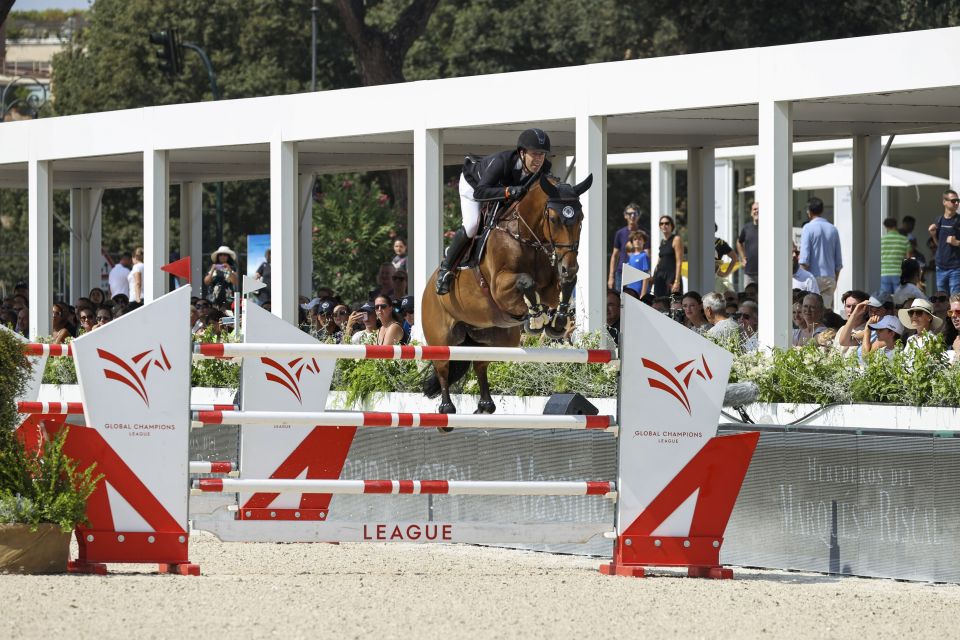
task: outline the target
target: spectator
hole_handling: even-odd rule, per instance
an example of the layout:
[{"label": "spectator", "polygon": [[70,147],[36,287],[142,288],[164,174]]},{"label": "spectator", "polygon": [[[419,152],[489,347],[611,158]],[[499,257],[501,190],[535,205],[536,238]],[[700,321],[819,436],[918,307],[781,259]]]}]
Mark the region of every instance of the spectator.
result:
[{"label": "spectator", "polygon": [[901,322],[916,332],[907,339],[905,350],[913,350],[926,344],[933,332],[940,331],[944,321],[934,315],[932,305],[929,301],[919,298],[914,300],[909,308],[898,311],[898,317]]},{"label": "spectator", "polygon": [[945,342],[951,351],[951,362],[957,363],[957,353],[960,352],[960,294],[954,294],[949,301],[949,308],[947,314],[950,321],[950,326],[947,333]]},{"label": "spectator", "polygon": [[654,310],[661,312],[659,313],[669,314],[671,307],[671,298],[664,296],[660,297],[655,297],[651,305]]},{"label": "spectator", "polygon": [[629,241],[630,235],[638,230],[639,210],[636,204],[630,203],[624,208],[623,215],[627,225],[617,230],[614,237],[613,248],[611,254],[608,275],[607,288],[620,292],[622,287],[622,265],[627,263],[628,257],[626,246]]},{"label": "spectator", "polygon": [[745,300],[740,305],[737,319],[742,332],[745,337],[745,341],[743,346],[745,351],[756,351],[758,347],[758,307],[756,303],[749,300]]},{"label": "spectator", "polygon": [[408,279],[407,272],[403,270],[395,270],[391,278],[393,289],[393,296],[398,299],[405,297],[407,294],[407,289]]},{"label": "spectator", "polygon": [[[843,348],[861,347],[867,339],[876,340],[876,335],[871,335],[867,326],[879,322],[887,313],[884,303],[876,297],[871,296],[866,300],[858,302],[849,313],[846,322],[839,330],[836,337],[836,343]],[[854,294],[858,294],[861,292],[852,292],[847,301],[856,299]],[[862,358],[863,351],[858,349]]]},{"label": "spectator", "polygon": [[120,259],[113,267],[109,273],[108,279],[111,298],[121,294],[125,295],[129,298],[129,283],[128,279],[131,269],[131,255],[128,251],[121,254]]},{"label": "spectator", "polygon": [[946,326],[948,317],[947,312],[949,309],[949,300],[950,296],[944,291],[940,290],[928,298],[933,306],[934,315],[944,320],[944,326]]},{"label": "spectator", "polygon": [[112,321],[114,317],[112,308],[108,304],[103,304],[98,306],[95,313],[96,329]]},{"label": "spectator", "polygon": [[744,270],[744,284],[757,283],[759,264],[758,254],[759,248],[758,224],[759,218],[759,203],[755,201],[751,206],[751,221],[744,224],[741,228],[737,242],[737,246],[740,262]]},{"label": "spectator", "polygon": [[337,304],[334,308],[333,315],[334,321],[337,325],[337,342],[342,344],[347,333],[347,329],[350,317],[350,309],[347,305],[341,304]]},{"label": "spectator", "polygon": [[402,320],[399,315],[395,310],[391,299],[387,296],[383,295],[378,295],[374,300],[374,309],[381,325],[378,332],[377,341],[377,345],[394,345],[399,344],[403,337],[403,333]]},{"label": "spectator", "polygon": [[29,338],[29,311],[28,307],[24,306],[17,311],[17,323],[14,331],[25,337]]},{"label": "spectator", "polygon": [[818,294],[806,294],[802,301],[796,329],[793,332],[792,346],[803,346],[812,338],[828,329],[822,322],[824,311],[824,305],[822,297]]},{"label": "spectator", "polygon": [[758,286],[756,282],[752,282],[745,285],[743,293],[745,299],[753,301],[754,303],[758,303]]},{"label": "spectator", "polygon": [[673,218],[669,216],[661,216],[659,221],[660,231],[663,238],[660,245],[658,255],[658,262],[653,276],[654,286],[654,296],[665,296],[674,293],[682,293],[681,271],[684,249],[681,238],[675,231],[675,224]]},{"label": "spectator", "polygon": [[795,252],[793,260],[793,265],[792,288],[798,290],[814,293],[820,293],[816,278],[809,272],[800,267],[797,254]]},{"label": "spectator", "polygon": [[28,284],[24,281],[18,281],[14,286],[13,292],[15,296],[22,296],[26,302],[29,297],[29,291]]},{"label": "spectator", "polygon": [[395,271],[392,263],[387,262],[381,264],[378,270],[377,279],[377,287],[370,292],[369,298],[372,302],[378,296],[383,296],[392,300],[393,292],[393,288],[392,277]]},{"label": "spectator", "polygon": [[[368,303],[364,303],[357,312],[351,315],[350,327],[351,335],[350,342],[353,344],[372,344],[376,343],[377,335],[377,320],[375,310],[372,304]],[[359,322],[360,330],[356,329]]]},{"label": "spectator", "polygon": [[[722,292],[730,289],[728,277],[734,270],[738,263],[738,256],[731,246],[723,239],[715,235],[715,290]],[[715,223],[715,234],[718,228]],[[723,258],[729,258],[726,262]]]},{"label": "spectator", "polygon": [[84,307],[78,311],[79,324],[80,334],[86,334],[93,330],[96,326],[96,311],[92,308]]},{"label": "spectator", "polygon": [[412,329],[415,325],[415,302],[413,296],[409,295],[401,299],[399,307],[403,320],[406,343],[409,343]]},{"label": "spectator", "polygon": [[815,276],[825,308],[832,309],[837,280],[843,265],[842,260],[839,235],[834,225],[822,218],[823,202],[818,197],[808,199],[807,208],[809,223],[803,227],[799,260],[801,267]]},{"label": "spectator", "polygon": [[879,351],[883,351],[887,357],[892,359],[895,351],[896,340],[902,338],[904,331],[904,326],[895,315],[886,315],[876,321],[871,321],[867,327],[872,330],[864,333],[864,341],[860,351],[859,360],[862,365],[869,354]]},{"label": "spectator", "polygon": [[189,324],[191,333],[196,333],[198,329],[202,326],[200,322],[200,315],[198,310],[196,304],[191,304],[189,312]]},{"label": "spectator", "polygon": [[266,286],[256,292],[256,302],[261,306],[269,304],[271,300],[271,249],[266,249],[264,256],[264,260],[258,267],[254,275],[254,279],[263,282]]},{"label": "spectator", "polygon": [[619,344],[620,318],[620,297],[618,292],[613,289],[608,289],[607,293],[606,310],[606,327],[608,332],[616,344]]},{"label": "spectator", "polygon": [[897,222],[895,218],[887,217],[883,223],[885,231],[881,239],[881,256],[880,293],[893,295],[899,285],[900,269],[902,262],[909,257],[911,249],[909,240],[897,230]]},{"label": "spectator", "polygon": [[137,247],[132,254],[133,265],[128,277],[128,286],[130,301],[139,303],[142,302],[143,293],[144,251],[142,247]]},{"label": "spectator", "polygon": [[128,295],[120,293],[113,297],[112,315],[114,319],[119,317],[126,313],[129,303]]},{"label": "spectator", "polygon": [[88,298],[96,308],[106,301],[106,296],[103,290],[98,287],[93,287],[88,294]]},{"label": "spectator", "polygon": [[936,251],[935,255],[936,273],[936,289],[945,291],[949,294],[960,293],[960,227],[957,216],[958,207],[960,200],[956,191],[949,189],[943,193],[943,213],[928,229]]},{"label": "spectator", "polygon": [[740,327],[737,321],[728,316],[726,309],[726,302],[720,294],[715,292],[710,292],[702,298],[702,307],[706,320],[713,326],[706,332],[706,336],[712,338],[728,342],[741,337]]},{"label": "spectator", "polygon": [[339,343],[342,339],[342,331],[335,318],[334,311],[337,305],[332,299],[325,299],[314,307],[315,319],[313,324],[315,328],[313,334],[320,342]]},{"label": "spectator", "polygon": [[51,335],[51,343],[56,344],[64,344],[68,338],[76,337],[76,328],[70,325],[71,312],[68,305],[62,302],[54,302],[52,306],[51,313],[52,330]]},{"label": "spectator", "polygon": [[[643,230],[638,230],[631,234],[625,247],[627,254],[627,263],[633,267],[648,274],[650,273],[650,258],[647,250],[648,238],[647,234]],[[641,281],[628,285],[627,288],[637,293],[641,298],[647,294],[651,285],[650,278],[646,278]],[[619,281],[622,282],[622,265],[621,268],[621,275]]]},{"label": "spectator", "polygon": [[193,333],[202,333],[208,323],[208,319],[212,310],[212,306],[208,301],[201,299],[196,303],[195,308],[197,312],[197,320],[193,326]]},{"label": "spectator", "polygon": [[844,319],[848,319],[853,312],[856,306],[861,302],[868,300],[870,296],[865,292],[857,290],[851,290],[841,294],[841,305],[842,303],[841,315]]},{"label": "spectator", "polygon": [[239,281],[237,273],[236,258],[235,252],[226,246],[221,246],[211,254],[212,266],[203,279],[204,284],[210,288],[207,299],[213,306],[225,306],[231,303]]},{"label": "spectator", "polygon": [[705,334],[712,326],[705,316],[702,301],[700,294],[694,291],[690,291],[683,296],[681,302],[686,326],[700,334]]},{"label": "spectator", "polygon": [[896,307],[901,307],[909,303],[909,301],[917,298],[927,300],[926,296],[918,285],[921,283],[921,269],[919,263],[915,260],[911,258],[903,261],[901,267],[900,285],[893,295],[893,302]]},{"label": "spectator", "polygon": [[392,260],[392,265],[396,271],[406,271],[407,253],[407,245],[404,239],[396,238],[393,243],[394,256]]}]

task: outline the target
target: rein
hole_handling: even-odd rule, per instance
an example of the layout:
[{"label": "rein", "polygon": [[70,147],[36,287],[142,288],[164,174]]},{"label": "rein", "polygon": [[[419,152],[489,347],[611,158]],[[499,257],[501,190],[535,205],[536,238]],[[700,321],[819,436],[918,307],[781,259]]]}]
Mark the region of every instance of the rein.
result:
[{"label": "rein", "polygon": [[[567,253],[578,250],[579,243],[557,243],[553,241],[551,225],[547,221],[548,237],[549,242],[544,242],[519,213],[519,202],[512,204],[500,220],[507,223],[516,220],[518,224],[518,231],[514,232],[498,223],[493,229],[507,234],[521,245],[540,250],[550,261],[551,267],[556,267],[557,264]],[[529,239],[522,236],[519,228],[521,223],[533,239]],[[546,202],[540,215],[544,220],[547,216],[548,204]],[[568,249],[562,256],[558,253],[558,249]]]}]

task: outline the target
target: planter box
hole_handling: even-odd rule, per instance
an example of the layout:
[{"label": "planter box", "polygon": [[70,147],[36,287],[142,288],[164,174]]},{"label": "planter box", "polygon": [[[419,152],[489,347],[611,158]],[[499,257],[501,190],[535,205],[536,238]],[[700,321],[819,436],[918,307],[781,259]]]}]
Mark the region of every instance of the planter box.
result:
[{"label": "planter box", "polygon": [[63,532],[58,525],[48,524],[40,524],[36,531],[31,531],[30,525],[16,524],[0,524],[0,573],[35,574],[43,574],[66,573],[72,532]]},{"label": "planter box", "polygon": [[919,407],[885,404],[845,404],[821,406],[817,405],[783,403],[775,404],[755,403],[746,407],[747,413],[756,424],[787,425],[810,427],[838,427],[845,428],[924,431],[951,431],[960,429],[960,407]]}]

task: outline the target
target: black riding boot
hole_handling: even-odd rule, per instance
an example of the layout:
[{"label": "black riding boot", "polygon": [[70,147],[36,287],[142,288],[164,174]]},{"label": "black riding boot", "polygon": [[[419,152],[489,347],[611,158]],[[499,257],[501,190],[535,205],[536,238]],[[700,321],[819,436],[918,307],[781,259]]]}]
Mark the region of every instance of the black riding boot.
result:
[{"label": "black riding boot", "polygon": [[442,260],[437,277],[436,286],[436,291],[437,295],[446,295],[449,291],[454,279],[455,274],[453,270],[455,266],[459,263],[461,255],[472,239],[468,237],[464,227],[461,226],[456,232],[449,245]]}]

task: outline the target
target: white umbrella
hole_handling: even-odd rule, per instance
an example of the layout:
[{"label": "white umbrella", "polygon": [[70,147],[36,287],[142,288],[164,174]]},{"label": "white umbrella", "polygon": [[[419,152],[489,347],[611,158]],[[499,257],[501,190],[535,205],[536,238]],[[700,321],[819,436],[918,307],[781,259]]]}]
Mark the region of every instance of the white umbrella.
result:
[{"label": "white umbrella", "polygon": [[[853,171],[852,160],[831,163],[810,169],[793,173],[793,190],[813,190],[852,186],[852,175]],[[913,187],[927,185],[948,185],[949,181],[939,177],[894,167],[884,164],[881,168],[881,185],[887,187]],[[738,190],[742,192],[755,191],[755,184]]]}]

